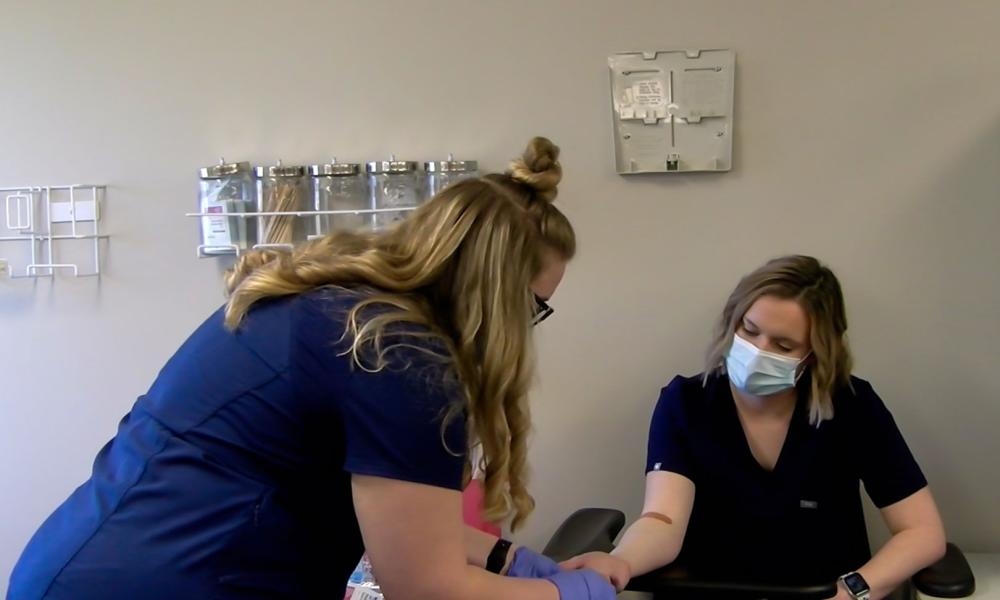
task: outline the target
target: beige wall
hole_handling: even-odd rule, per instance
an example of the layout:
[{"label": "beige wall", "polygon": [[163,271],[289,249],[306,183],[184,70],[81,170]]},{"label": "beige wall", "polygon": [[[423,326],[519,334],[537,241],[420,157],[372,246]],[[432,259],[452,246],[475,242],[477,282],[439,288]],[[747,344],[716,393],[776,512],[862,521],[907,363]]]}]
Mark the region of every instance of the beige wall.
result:
[{"label": "beige wall", "polygon": [[[68,2],[0,3],[0,186],[85,180],[109,183],[107,222],[113,235],[106,278],[95,281],[0,282],[0,572],[4,579],[24,543],[45,515],[87,476],[93,455],[184,336],[221,301],[217,263],[195,260],[196,224],[181,215],[193,206],[196,168],[217,159],[312,161],[330,156],[363,159],[389,154],[424,159],[452,152],[499,168],[532,134],[547,134],[563,146],[566,179],[560,199],[581,234],[581,252],[553,303],[558,313],[540,329],[541,367],[532,460],[538,512],[521,539],[539,545],[571,508],[587,504],[639,509],[647,420],[659,388],[678,372],[695,373],[712,319],[737,277],[770,256],[790,252],[814,253],[830,262],[846,287],[859,375],[871,379],[890,406],[935,487],[951,537],[971,550],[1000,551],[998,406],[1000,214],[1000,3],[989,1],[717,1],[301,2]],[[738,53],[735,169],[729,174],[623,178],[613,174],[605,59],[614,50],[696,46],[733,47]]]}]

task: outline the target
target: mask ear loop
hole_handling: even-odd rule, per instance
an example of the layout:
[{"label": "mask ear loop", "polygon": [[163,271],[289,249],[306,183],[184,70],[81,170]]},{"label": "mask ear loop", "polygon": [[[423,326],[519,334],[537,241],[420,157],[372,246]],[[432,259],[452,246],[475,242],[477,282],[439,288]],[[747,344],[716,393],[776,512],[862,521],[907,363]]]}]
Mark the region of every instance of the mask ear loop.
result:
[{"label": "mask ear loop", "polygon": [[728,375],[727,358],[732,349],[735,343],[735,338],[738,337],[735,331],[734,331],[730,340],[729,344],[727,348],[723,353],[718,366],[717,365],[718,372],[724,374]]},{"label": "mask ear loop", "polygon": [[806,371],[808,367],[807,360],[814,354],[810,349],[810,352],[800,360],[799,365],[804,366],[795,377],[794,384],[797,385],[799,381]]}]

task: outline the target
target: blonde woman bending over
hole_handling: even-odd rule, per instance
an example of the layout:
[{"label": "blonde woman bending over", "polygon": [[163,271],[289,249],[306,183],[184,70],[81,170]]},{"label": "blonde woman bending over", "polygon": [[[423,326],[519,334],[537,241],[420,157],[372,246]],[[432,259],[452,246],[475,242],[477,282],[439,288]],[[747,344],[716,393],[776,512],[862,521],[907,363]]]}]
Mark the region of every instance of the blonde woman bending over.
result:
[{"label": "blonde woman bending over", "polygon": [[460,182],[439,193],[396,228],[377,234],[339,233],[288,252],[260,251],[244,255],[228,275],[229,301],[188,339],[121,423],[116,437],[97,455],[92,476],[44,523],[26,548],[11,578],[8,599],[149,600],[188,598],[319,598],[341,591],[365,550],[387,597],[397,600],[581,600],[613,598],[615,590],[594,572],[566,572],[529,550],[462,528],[461,494],[472,446],[480,446],[487,516],[520,525],[534,508],[525,484],[526,436],[531,424],[526,396],[535,363],[531,351],[531,326],[551,313],[546,301],[554,293],[576,248],[570,222],[553,204],[561,174],[556,146],[536,137],[508,172]]}]

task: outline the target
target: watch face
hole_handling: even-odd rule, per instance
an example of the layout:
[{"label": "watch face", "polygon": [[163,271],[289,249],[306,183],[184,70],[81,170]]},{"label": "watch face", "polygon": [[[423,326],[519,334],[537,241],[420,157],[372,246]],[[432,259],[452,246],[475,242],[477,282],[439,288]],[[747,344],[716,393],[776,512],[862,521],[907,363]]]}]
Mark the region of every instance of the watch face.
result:
[{"label": "watch face", "polygon": [[843,578],[844,584],[852,594],[860,594],[868,590],[868,586],[863,577],[856,573],[851,573]]}]

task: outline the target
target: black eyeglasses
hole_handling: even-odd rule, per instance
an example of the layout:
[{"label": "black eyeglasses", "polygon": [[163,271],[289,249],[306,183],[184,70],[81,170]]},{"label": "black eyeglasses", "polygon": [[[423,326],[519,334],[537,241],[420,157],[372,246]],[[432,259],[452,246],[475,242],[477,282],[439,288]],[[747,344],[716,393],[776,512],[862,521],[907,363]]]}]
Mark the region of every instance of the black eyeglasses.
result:
[{"label": "black eyeglasses", "polygon": [[535,307],[534,314],[532,320],[532,326],[536,326],[552,315],[554,313],[554,309],[542,298],[535,294],[534,293]]}]

